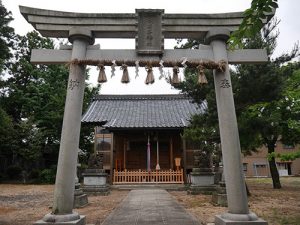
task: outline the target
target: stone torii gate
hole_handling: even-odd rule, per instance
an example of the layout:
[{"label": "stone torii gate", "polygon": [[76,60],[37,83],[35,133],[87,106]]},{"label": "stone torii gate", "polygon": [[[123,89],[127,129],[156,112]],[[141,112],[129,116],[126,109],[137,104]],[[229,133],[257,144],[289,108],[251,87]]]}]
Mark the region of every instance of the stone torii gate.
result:
[{"label": "stone torii gate", "polygon": [[[216,216],[215,221],[216,225],[227,224],[268,224],[249,211],[244,179],[241,162],[241,153],[235,109],[228,64],[253,63],[260,63],[267,62],[266,51],[261,49],[227,51],[226,42],[231,32],[237,29],[243,18],[242,12],[217,14],[165,14],[164,10],[150,9],[138,9],[134,14],[112,14],[80,13],[63,12],[39,9],[20,6],[20,11],[27,21],[33,25],[36,30],[46,37],[68,38],[72,46],[61,48],[60,50],[36,49],[32,51],[31,62],[37,64],[64,64],[69,63],[73,60],[105,60],[109,61],[116,60],[125,61],[129,59],[136,61],[179,61],[184,57],[191,61],[205,61],[209,60],[216,61],[225,60],[227,69],[223,72],[215,69],[213,74],[216,94],[225,178],[228,203],[228,212]],[[41,220],[34,223],[39,225],[44,224],[74,224],[85,225],[85,217],[73,211],[73,200],[78,149],[85,80],[84,74],[85,70],[85,65],[71,63],[70,68],[59,156],[54,195],[54,202],[52,212],[48,214]],[[100,50],[98,46],[93,46],[95,38],[136,38],[136,50]],[[187,50],[164,50],[164,38],[195,38],[203,40],[203,44],[199,49]]]}]

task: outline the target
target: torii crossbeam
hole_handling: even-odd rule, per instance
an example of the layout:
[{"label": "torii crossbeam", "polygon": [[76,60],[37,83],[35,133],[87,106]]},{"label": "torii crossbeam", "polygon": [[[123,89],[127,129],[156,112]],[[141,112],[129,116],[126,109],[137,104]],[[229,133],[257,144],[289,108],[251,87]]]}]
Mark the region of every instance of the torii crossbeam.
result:
[{"label": "torii crossbeam", "polygon": [[[112,60],[141,60],[148,61],[161,59],[165,61],[179,60],[183,57],[193,60],[209,60],[218,61],[223,60],[227,62],[225,72],[214,70],[214,79],[217,103],[221,141],[228,205],[228,212],[221,215],[216,215],[215,225],[232,224],[260,224],[268,224],[249,211],[241,160],[241,152],[230,76],[229,72],[228,63],[236,64],[245,63],[259,63],[268,62],[266,51],[260,49],[227,51],[226,45],[230,32],[237,30],[243,18],[243,13],[203,14],[165,14],[163,9],[138,9],[134,14],[114,14],[80,13],[63,12],[39,9],[20,6],[20,10],[25,19],[30,23],[45,37],[68,38],[73,45],[60,50],[51,50],[39,49],[33,50],[31,58],[32,63],[51,64],[65,64],[75,59],[80,60],[97,60],[101,59]],[[84,76],[85,66],[76,64],[70,64],[70,69],[60,148],[52,213],[48,214],[41,220],[34,224],[40,225],[61,224],[85,224],[85,217],[73,212],[73,200],[81,118],[84,87]],[[102,50],[92,46],[95,38],[136,38],[136,50]],[[196,38],[202,40],[203,45],[197,50],[164,50],[164,38]],[[263,22],[266,23],[274,14],[270,14]],[[71,85],[76,80],[76,86]]]}]

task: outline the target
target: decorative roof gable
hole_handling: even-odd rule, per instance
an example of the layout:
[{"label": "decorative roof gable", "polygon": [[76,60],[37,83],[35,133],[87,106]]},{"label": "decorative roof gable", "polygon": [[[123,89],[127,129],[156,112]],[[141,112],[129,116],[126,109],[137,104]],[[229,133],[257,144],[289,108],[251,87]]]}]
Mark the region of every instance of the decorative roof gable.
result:
[{"label": "decorative roof gable", "polygon": [[192,101],[192,99],[184,95],[97,95],[93,100],[87,111],[82,118],[82,122],[87,123],[93,123],[104,124],[103,127],[110,129],[135,128],[183,128],[188,126],[192,115],[202,113],[207,106],[203,104],[200,106]]}]

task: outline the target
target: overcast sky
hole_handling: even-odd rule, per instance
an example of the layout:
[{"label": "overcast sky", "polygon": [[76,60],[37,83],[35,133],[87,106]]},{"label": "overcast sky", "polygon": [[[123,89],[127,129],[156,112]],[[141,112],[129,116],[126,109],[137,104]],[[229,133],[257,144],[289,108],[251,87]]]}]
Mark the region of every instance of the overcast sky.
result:
[{"label": "overcast sky", "polygon": [[[183,1],[159,0],[113,0],[109,1],[89,0],[50,0],[46,1],[40,0],[2,0],[3,5],[12,12],[15,19],[11,25],[15,28],[16,32],[20,34],[25,34],[29,31],[33,30],[32,26],[26,22],[19,12],[18,5],[62,11],[79,12],[104,13],[134,13],[136,8],[151,8],[164,9],[166,13],[217,13],[243,11],[250,6],[251,0],[187,0]],[[164,80],[158,81],[159,73],[155,71],[156,82],[152,85],[148,86],[144,84],[146,73],[143,68],[140,68],[140,76],[134,80],[135,75],[133,69],[128,71],[132,81],[128,84],[120,84],[122,70],[116,69],[116,76],[110,80],[110,70],[108,67],[106,71],[109,81],[102,86],[101,91],[102,94],[147,94],[178,93],[178,91],[174,90]],[[276,17],[282,21],[279,26],[280,34],[275,55],[279,55],[292,49],[294,43],[300,40],[300,18],[299,14],[300,0],[279,0],[279,8],[276,12]],[[113,48],[120,49],[134,49],[134,40],[106,39],[97,40],[103,49],[109,49]],[[98,72],[92,68],[91,73],[90,82],[92,85],[96,83]],[[173,41],[167,41],[164,48],[174,48],[175,42]]]}]

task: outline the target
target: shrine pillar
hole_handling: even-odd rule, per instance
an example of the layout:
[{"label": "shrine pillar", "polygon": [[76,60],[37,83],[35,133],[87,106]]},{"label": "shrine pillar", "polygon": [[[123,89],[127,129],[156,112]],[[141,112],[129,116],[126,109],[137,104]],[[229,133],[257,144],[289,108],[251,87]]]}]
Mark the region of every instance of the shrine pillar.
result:
[{"label": "shrine pillar", "polygon": [[[237,121],[236,117],[232,87],[228,64],[227,64],[225,72],[215,70],[213,71],[217,106],[221,142],[225,181],[226,185],[228,205],[228,213],[216,216],[215,225],[228,224],[244,224],[243,220],[248,224],[250,220],[256,223],[254,224],[267,224],[266,222],[261,220],[253,213],[249,212],[247,195],[245,185],[244,175],[242,169],[241,152]],[[226,43],[229,37],[230,33],[227,29],[218,28],[220,29],[213,29],[208,32],[206,36],[206,43],[210,44],[212,48],[215,61],[224,60],[228,62]]]},{"label": "shrine pillar", "polygon": [[[85,85],[85,66],[81,65],[76,65],[71,63],[70,66],[65,107],[62,130],[56,178],[54,194],[54,199],[52,213],[46,215],[42,220],[35,223],[36,224],[53,224],[65,222],[69,224],[85,224],[85,216],[81,216],[73,211],[74,192],[75,182],[75,176],[77,163],[78,151],[80,132],[83,100]],[[69,40],[72,44],[72,49],[71,60],[78,59],[85,59],[87,48],[87,46],[94,43],[94,39],[91,31],[83,28],[77,28],[69,30]]]}]

